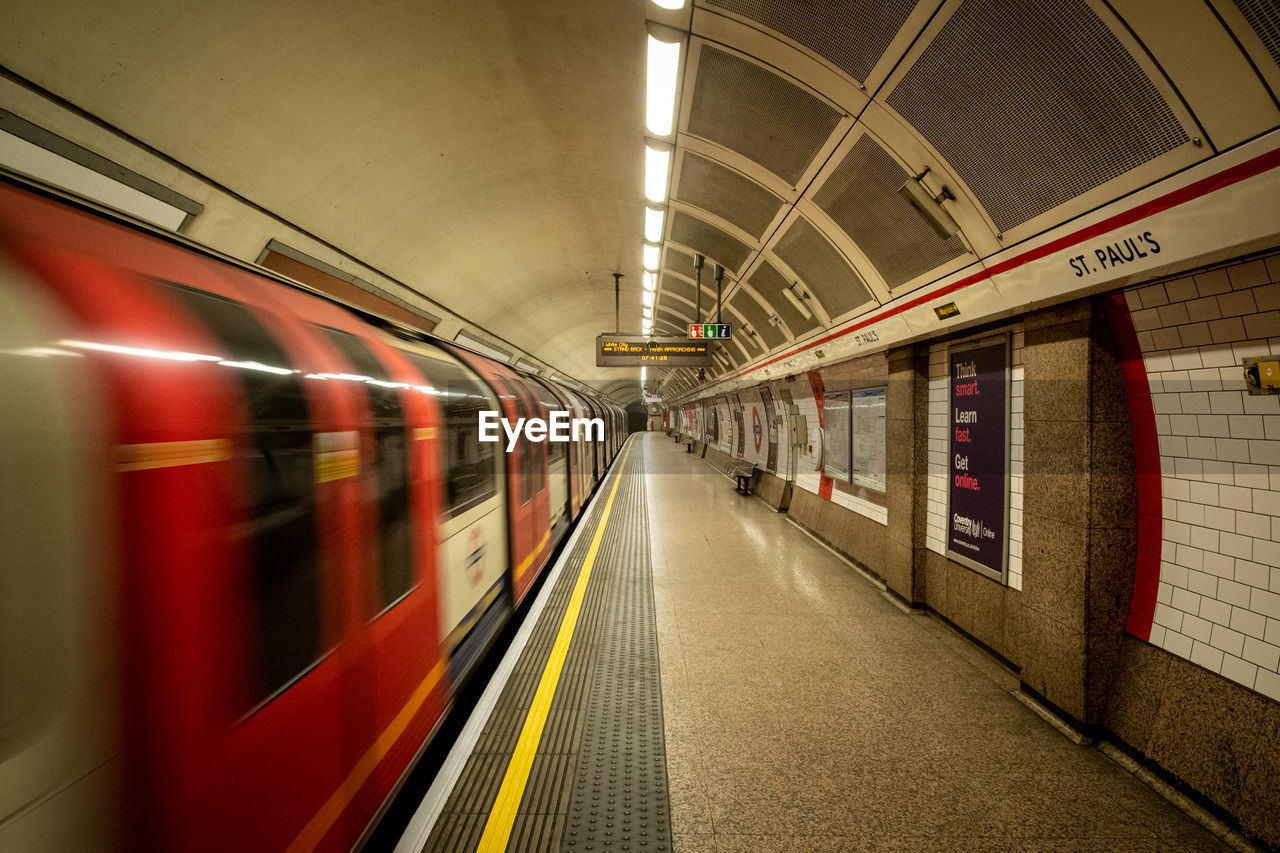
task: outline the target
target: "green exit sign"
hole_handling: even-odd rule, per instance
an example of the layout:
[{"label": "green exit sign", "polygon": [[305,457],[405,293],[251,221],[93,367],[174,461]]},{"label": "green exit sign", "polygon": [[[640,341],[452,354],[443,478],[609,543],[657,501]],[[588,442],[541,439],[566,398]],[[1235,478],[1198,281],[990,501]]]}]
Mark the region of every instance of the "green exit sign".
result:
[{"label": "green exit sign", "polygon": [[689,324],[688,339],[731,339],[731,324],[701,323]]}]

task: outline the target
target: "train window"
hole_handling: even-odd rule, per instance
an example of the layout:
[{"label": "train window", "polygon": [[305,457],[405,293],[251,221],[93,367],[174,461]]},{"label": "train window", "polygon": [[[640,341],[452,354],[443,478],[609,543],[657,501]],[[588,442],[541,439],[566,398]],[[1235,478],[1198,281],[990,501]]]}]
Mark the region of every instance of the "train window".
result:
[{"label": "train window", "polygon": [[244,542],[252,557],[251,578],[253,599],[249,618],[256,664],[255,702],[273,696],[313,665],[320,658],[322,637],[317,532],[313,428],[299,374],[285,371],[290,366],[281,348],[244,305],[214,294],[169,282],[161,282],[178,301],[188,308],[222,346],[224,363],[231,367],[248,403],[247,433],[234,443],[251,479],[249,502],[244,520],[231,531],[232,540]]},{"label": "train window", "polygon": [[410,500],[408,426],[399,390],[390,386],[392,379],[384,367],[362,341],[353,334],[328,327],[321,327],[331,342],[340,349],[358,375],[373,381],[362,383],[373,419],[373,473],[377,483],[378,535],[377,575],[380,610],[388,607],[406,595],[414,585],[413,536]]},{"label": "train window", "polygon": [[[532,461],[531,443],[521,435],[516,444],[517,462],[517,468],[520,474],[520,481],[519,498],[522,505],[528,503],[536,490],[533,488],[534,480]],[[519,388],[504,380],[503,384],[512,398],[518,419],[525,420],[530,416]]]},{"label": "train window", "polygon": [[[539,393],[538,398],[547,410],[547,419],[549,425],[552,412],[557,411],[564,411],[569,414],[564,405],[539,382],[538,387]],[[567,457],[567,442],[553,442],[548,439],[545,450],[547,457],[548,468]]]},{"label": "train window", "polygon": [[452,518],[496,495],[495,444],[479,442],[479,414],[489,409],[489,399],[482,385],[462,368],[450,362],[434,360],[406,352],[406,356],[413,362],[436,391],[443,412],[445,461],[446,517]]}]

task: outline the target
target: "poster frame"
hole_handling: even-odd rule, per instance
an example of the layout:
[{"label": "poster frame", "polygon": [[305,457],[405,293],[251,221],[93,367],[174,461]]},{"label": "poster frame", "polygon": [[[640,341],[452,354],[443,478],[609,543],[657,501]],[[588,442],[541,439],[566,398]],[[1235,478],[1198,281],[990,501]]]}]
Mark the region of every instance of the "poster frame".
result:
[{"label": "poster frame", "polygon": [[[967,568],[1004,585],[1008,583],[1010,542],[1009,538],[1011,494],[1010,484],[1011,456],[1011,401],[1012,397],[1011,334],[1006,331],[950,344],[947,350],[947,464],[945,531],[945,554],[947,558]],[[1001,536],[1001,569],[997,571],[950,548],[952,509],[951,505],[953,482],[951,441],[954,428],[954,410],[951,384],[954,380],[952,373],[952,361],[955,354],[1003,344],[1004,384],[1004,478],[1002,486],[1004,493],[1004,506]]]}]

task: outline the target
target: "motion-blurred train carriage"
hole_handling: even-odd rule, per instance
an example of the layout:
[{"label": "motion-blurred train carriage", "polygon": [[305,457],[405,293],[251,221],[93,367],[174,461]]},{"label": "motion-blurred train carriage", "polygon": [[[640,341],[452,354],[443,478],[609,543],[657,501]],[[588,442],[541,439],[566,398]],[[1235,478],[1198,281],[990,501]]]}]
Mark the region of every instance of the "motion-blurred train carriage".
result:
[{"label": "motion-blurred train carriage", "polygon": [[[0,850],[347,850],[359,842],[433,735],[461,683],[530,589],[618,450],[625,421],[615,405],[427,337],[408,339],[290,282],[7,181],[0,185],[0,624]],[[605,442],[517,443],[478,442],[479,413],[546,418],[553,409],[605,420]]]}]

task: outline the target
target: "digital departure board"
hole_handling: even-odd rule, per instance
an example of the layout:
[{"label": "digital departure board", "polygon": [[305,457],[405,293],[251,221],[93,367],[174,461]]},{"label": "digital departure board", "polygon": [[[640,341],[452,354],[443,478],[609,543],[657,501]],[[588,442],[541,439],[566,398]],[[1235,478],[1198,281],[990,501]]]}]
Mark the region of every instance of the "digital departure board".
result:
[{"label": "digital departure board", "polygon": [[596,361],[597,367],[633,367],[646,366],[669,367],[700,367],[709,364],[709,343],[704,341],[694,341],[675,336],[613,335],[605,334],[597,337]]}]

